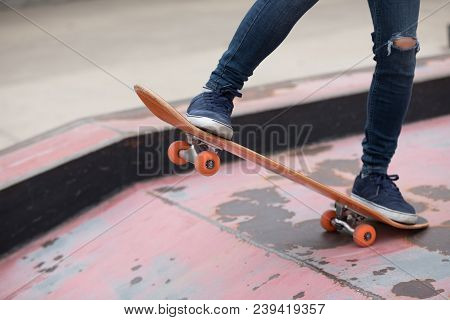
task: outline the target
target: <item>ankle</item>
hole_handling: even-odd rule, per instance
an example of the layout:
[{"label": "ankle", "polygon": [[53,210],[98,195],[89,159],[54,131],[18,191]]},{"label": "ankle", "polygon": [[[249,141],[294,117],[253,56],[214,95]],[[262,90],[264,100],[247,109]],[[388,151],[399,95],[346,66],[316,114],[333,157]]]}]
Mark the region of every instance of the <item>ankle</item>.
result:
[{"label": "ankle", "polygon": [[383,175],[387,175],[387,167],[375,167],[363,165],[363,167],[361,170],[360,174],[362,178],[364,178],[370,175],[377,174]]},{"label": "ankle", "polygon": [[232,101],[235,97],[242,97],[242,95],[239,90],[234,88],[230,85],[220,86],[219,84],[209,81],[209,82],[205,84],[204,89],[209,91],[214,92],[220,95],[226,96],[228,98]]}]

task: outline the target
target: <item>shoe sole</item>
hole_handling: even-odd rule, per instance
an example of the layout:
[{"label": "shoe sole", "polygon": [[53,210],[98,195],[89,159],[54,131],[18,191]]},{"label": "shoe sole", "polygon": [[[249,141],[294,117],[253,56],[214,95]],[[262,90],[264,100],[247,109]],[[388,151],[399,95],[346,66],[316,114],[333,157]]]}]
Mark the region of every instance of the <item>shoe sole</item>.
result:
[{"label": "shoe sole", "polygon": [[416,223],[418,218],[417,215],[413,214],[409,214],[394,210],[384,207],[373,202],[367,200],[356,195],[352,193],[351,194],[351,198],[352,198],[361,202],[370,208],[375,210],[384,216],[394,221],[406,224],[410,224],[412,225]]},{"label": "shoe sole", "polygon": [[186,114],[186,118],[190,123],[199,128],[209,132],[213,134],[226,139],[230,141],[233,135],[233,131],[232,127],[221,122],[210,118],[199,116],[195,116]]}]

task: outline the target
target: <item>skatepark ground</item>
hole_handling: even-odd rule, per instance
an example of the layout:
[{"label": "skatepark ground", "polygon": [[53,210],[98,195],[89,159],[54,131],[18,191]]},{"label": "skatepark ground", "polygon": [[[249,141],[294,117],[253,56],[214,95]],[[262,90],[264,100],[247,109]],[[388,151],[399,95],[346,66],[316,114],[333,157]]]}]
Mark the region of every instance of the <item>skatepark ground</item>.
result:
[{"label": "skatepark ground", "polygon": [[[390,171],[401,176],[398,185],[409,202],[431,223],[429,229],[404,232],[375,222],[377,241],[371,248],[358,248],[347,234],[325,233],[318,222],[322,212],[332,207],[332,201],[312,191],[246,161],[225,159],[221,170],[213,177],[204,177],[189,169],[176,170],[166,162],[166,144],[174,139],[174,131],[150,114],[128,87],[137,82],[156,91],[182,111],[208,75],[240,19],[252,1],[108,1],[63,1],[56,5],[18,6],[23,17],[7,8],[0,9],[1,68],[0,89],[2,112],[0,123],[0,161],[0,299],[448,299],[450,295],[450,144],[449,90],[450,60],[445,28],[450,6],[432,13],[446,1],[423,1],[421,17],[425,18],[419,36],[423,48],[419,56],[413,100]],[[340,73],[370,53],[370,18],[366,4],[347,0],[321,1],[277,52],[257,72],[237,105],[233,120],[242,128],[249,124],[251,133],[263,136],[240,141],[251,148],[262,149],[270,157],[347,194],[360,167],[364,104],[373,66],[370,56],[345,75]],[[292,124],[311,126],[310,134],[295,142],[283,140]],[[206,38],[214,21],[218,30],[213,43]],[[65,46],[25,19],[28,18],[64,42]],[[266,126],[268,119],[284,114]]]},{"label": "skatepark ground", "polygon": [[[319,218],[321,213],[333,205],[329,200],[299,185],[244,161],[228,163],[213,177],[202,177],[194,171],[135,184],[38,238],[0,261],[0,297],[17,299],[335,299],[448,299],[450,292],[450,222],[448,213],[450,209],[449,169],[450,145],[447,138],[450,134],[450,115],[405,125],[397,155],[391,166],[391,172],[400,174],[399,186],[418,212],[431,222],[427,230],[408,232],[375,223],[378,234],[377,242],[370,248],[356,248],[349,235],[327,233],[320,229]],[[297,169],[305,170],[312,177],[347,193],[360,166],[361,136],[357,135],[275,154],[271,156]]]}]

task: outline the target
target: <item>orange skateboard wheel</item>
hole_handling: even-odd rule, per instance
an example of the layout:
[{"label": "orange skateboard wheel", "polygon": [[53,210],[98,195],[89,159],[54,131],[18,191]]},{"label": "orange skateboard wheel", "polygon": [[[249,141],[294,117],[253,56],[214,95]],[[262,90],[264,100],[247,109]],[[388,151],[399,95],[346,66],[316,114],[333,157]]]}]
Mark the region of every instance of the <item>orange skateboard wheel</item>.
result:
[{"label": "orange skateboard wheel", "polygon": [[353,234],[353,239],[356,244],[361,247],[366,247],[370,246],[375,242],[376,238],[376,231],[374,227],[368,224],[362,224],[357,226]]},{"label": "orange skateboard wheel", "polygon": [[200,153],[199,153],[195,160],[195,167],[197,171],[201,174],[205,176],[210,176],[216,174],[220,167],[220,160],[219,156],[215,153],[211,151],[204,151]]},{"label": "orange skateboard wheel", "polygon": [[320,221],[320,223],[323,229],[324,229],[328,232],[333,232],[337,231],[336,227],[332,224],[332,219],[336,218],[336,211],[334,210],[326,210],[322,215]]},{"label": "orange skateboard wheel", "polygon": [[187,163],[188,161],[181,157],[179,153],[182,150],[186,150],[190,148],[190,145],[185,141],[177,140],[179,141],[176,141],[172,142],[168,149],[168,154],[169,160],[173,163],[177,165],[183,165]]}]

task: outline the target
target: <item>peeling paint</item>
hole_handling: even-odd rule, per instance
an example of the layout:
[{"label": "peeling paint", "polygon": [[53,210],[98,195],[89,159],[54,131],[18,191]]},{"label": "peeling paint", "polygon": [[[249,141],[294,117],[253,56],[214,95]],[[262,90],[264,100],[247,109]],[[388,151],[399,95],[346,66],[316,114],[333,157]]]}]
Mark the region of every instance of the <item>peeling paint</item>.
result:
[{"label": "peeling paint", "polygon": [[421,185],[423,186],[419,186],[409,189],[409,191],[415,194],[423,196],[429,198],[433,200],[450,201],[450,189],[447,187],[443,185],[437,186],[425,185]]},{"label": "peeling paint", "polygon": [[58,265],[54,265],[54,266],[44,269],[40,270],[40,272],[50,273],[57,269]]},{"label": "peeling paint", "polygon": [[156,189],[154,190],[160,193],[175,192],[179,192],[185,189],[187,187],[185,186],[181,186],[177,187],[171,186],[165,186]]},{"label": "peeling paint", "polygon": [[235,217],[221,217],[217,220],[223,223],[233,222],[234,221],[238,219]]},{"label": "peeling paint", "polygon": [[450,256],[450,229],[446,226],[437,226],[435,227],[431,227],[426,229],[421,232],[414,234],[408,237],[410,241],[421,247],[425,248],[430,251],[438,252],[445,255]]},{"label": "peeling paint", "polygon": [[303,298],[305,296],[305,292],[303,291],[300,292],[293,296],[293,300],[295,300]]},{"label": "peeling paint", "polygon": [[313,254],[314,252],[310,250],[307,251],[302,253],[296,253],[297,256],[307,256]]},{"label": "peeling paint", "polygon": [[252,189],[239,192],[233,194],[234,199],[218,206],[217,212],[220,217],[230,218],[245,217],[249,217],[249,219],[238,224],[238,231],[247,234],[255,241],[282,251],[289,251],[301,247],[307,247],[313,249],[321,249],[334,248],[338,246],[344,245],[352,242],[351,237],[347,237],[334,233],[323,232],[318,219],[307,220],[298,224],[293,224],[286,221],[294,217],[295,213],[284,208],[282,205],[290,201],[280,195],[274,187],[260,189]]},{"label": "peeling paint", "polygon": [[273,275],[272,275],[265,281],[261,284],[257,286],[252,288],[253,291],[255,291],[269,282],[280,277],[280,274],[278,273]]},{"label": "peeling paint", "polygon": [[56,238],[49,240],[43,243],[42,246],[44,248],[46,248],[53,245],[58,239],[57,236]]},{"label": "peeling paint", "polygon": [[392,271],[396,269],[397,268],[392,267],[389,267],[385,268],[375,271],[372,272],[374,276],[378,276],[387,274],[388,271]]},{"label": "peeling paint", "polygon": [[420,280],[416,279],[411,281],[405,282],[401,282],[397,284],[392,288],[392,292],[397,296],[402,296],[415,298],[424,299],[430,298],[439,295],[445,291],[442,289],[436,290],[432,283],[436,281],[432,279]]},{"label": "peeling paint", "polygon": [[329,159],[321,162],[316,165],[316,169],[311,173],[310,177],[322,183],[324,183],[330,186],[346,186],[350,185],[354,182],[338,174],[336,171],[339,171],[356,175],[360,172],[360,160],[358,159],[348,160],[350,159]]},{"label": "peeling paint", "polygon": [[134,278],[130,281],[130,285],[134,285],[139,283],[144,279],[141,277],[136,277]]}]

